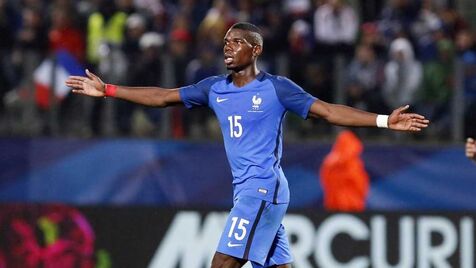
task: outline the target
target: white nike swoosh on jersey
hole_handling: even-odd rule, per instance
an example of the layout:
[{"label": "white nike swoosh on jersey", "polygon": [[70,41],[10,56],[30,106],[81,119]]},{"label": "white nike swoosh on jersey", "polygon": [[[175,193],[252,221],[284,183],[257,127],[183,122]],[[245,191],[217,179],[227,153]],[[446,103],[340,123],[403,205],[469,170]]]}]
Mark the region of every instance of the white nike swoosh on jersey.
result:
[{"label": "white nike swoosh on jersey", "polygon": [[226,98],[220,99],[218,96],[216,99],[217,104],[218,103],[228,100],[228,98]]},{"label": "white nike swoosh on jersey", "polygon": [[227,246],[230,247],[236,247],[244,245],[242,244],[234,244],[230,242],[228,242]]}]

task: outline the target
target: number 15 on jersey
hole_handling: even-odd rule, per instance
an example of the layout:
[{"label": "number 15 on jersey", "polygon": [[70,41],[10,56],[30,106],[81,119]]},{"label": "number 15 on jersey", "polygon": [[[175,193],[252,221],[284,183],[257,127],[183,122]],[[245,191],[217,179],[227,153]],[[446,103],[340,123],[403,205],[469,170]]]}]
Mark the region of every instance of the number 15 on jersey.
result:
[{"label": "number 15 on jersey", "polygon": [[228,116],[229,125],[230,131],[230,137],[233,138],[238,138],[242,136],[243,130],[242,123],[241,125],[240,121],[242,118],[242,116],[234,115],[232,116]]}]

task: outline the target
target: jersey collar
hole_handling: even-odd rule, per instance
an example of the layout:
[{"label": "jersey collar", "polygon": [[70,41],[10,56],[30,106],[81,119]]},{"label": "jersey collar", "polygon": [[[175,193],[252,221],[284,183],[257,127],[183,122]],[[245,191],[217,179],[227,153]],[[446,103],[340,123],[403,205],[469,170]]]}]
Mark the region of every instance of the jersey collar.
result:
[{"label": "jersey collar", "polygon": [[[266,72],[265,72],[261,70],[260,70],[258,74],[255,79],[255,80],[262,81],[263,81],[266,74]],[[226,78],[226,80],[227,84],[232,83],[232,78],[231,74],[228,74]]]}]

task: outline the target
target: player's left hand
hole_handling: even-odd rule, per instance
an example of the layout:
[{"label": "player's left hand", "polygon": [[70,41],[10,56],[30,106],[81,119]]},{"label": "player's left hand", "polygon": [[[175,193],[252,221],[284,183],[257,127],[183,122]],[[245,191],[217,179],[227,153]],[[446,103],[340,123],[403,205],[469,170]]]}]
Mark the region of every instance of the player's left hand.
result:
[{"label": "player's left hand", "polygon": [[425,117],[419,114],[413,113],[404,113],[409,108],[409,104],[398,108],[393,111],[390,115],[388,119],[388,125],[390,129],[402,131],[411,131],[416,132],[420,131],[428,126],[429,122]]}]

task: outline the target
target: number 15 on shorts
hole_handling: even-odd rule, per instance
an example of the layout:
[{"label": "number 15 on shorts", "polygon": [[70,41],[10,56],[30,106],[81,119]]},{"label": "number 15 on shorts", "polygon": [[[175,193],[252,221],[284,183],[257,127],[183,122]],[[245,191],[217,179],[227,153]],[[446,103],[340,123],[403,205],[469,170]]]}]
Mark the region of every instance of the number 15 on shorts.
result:
[{"label": "number 15 on shorts", "polygon": [[232,235],[236,240],[240,241],[244,239],[247,233],[247,228],[250,222],[247,220],[242,218],[236,217],[232,217],[231,220],[232,222],[228,235],[229,238],[232,238]]}]

